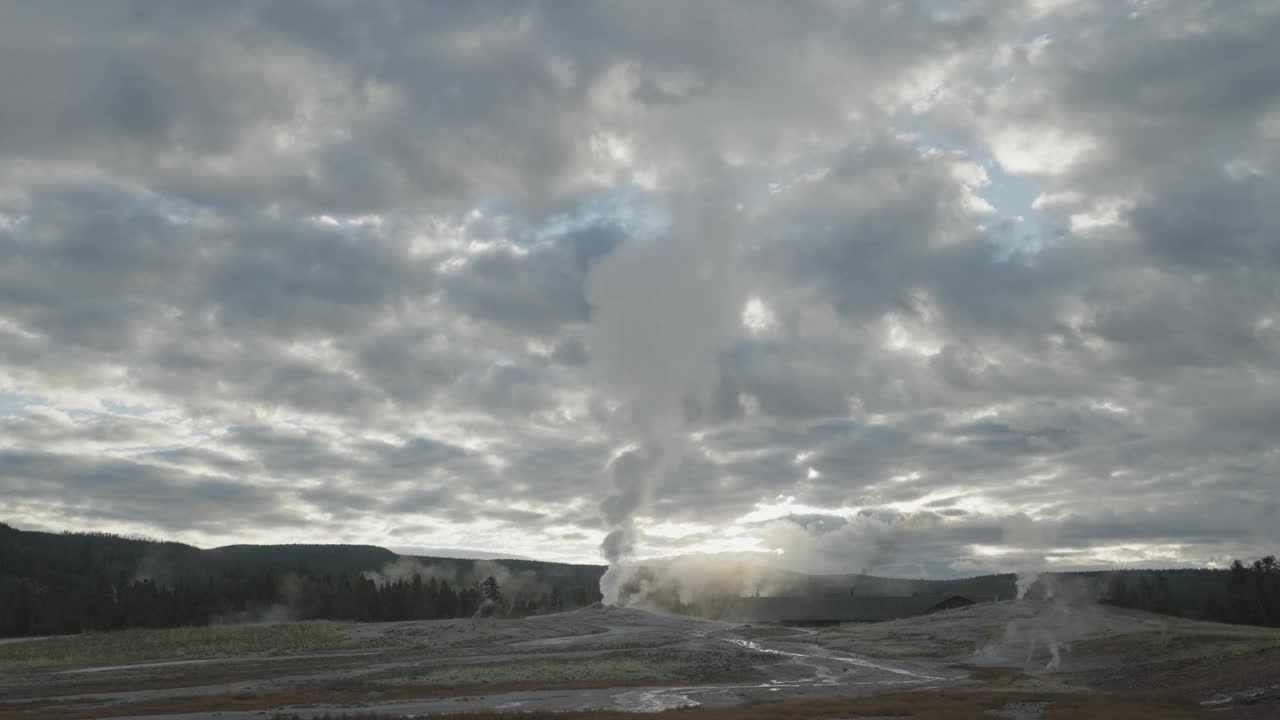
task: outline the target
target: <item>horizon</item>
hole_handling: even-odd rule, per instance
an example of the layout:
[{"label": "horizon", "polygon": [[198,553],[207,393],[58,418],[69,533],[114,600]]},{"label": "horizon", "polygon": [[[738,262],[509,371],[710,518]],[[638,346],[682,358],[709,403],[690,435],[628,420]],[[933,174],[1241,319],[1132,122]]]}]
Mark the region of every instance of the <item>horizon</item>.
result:
[{"label": "horizon", "polygon": [[[648,558],[635,558],[631,562],[634,567],[656,567],[687,560],[711,560],[726,559],[738,564],[754,564],[767,570],[823,578],[858,576],[879,579],[942,582],[1001,576],[1017,577],[1018,572],[997,572],[937,578],[914,576],[899,576],[862,572],[814,573],[791,569],[767,561],[778,556],[770,553],[723,553],[724,558],[717,558],[718,554],[700,555],[678,555]],[[609,567],[606,563],[590,560],[579,562],[548,560],[532,557],[509,557],[462,549],[434,548],[435,552],[404,552],[400,549],[378,545],[337,543],[283,543],[232,543],[208,547],[183,543],[178,543],[202,551],[241,547],[289,547],[293,546],[316,547],[370,547],[389,551],[399,557],[423,559],[463,560],[500,562],[513,561],[568,565],[599,568],[603,572]],[[1160,572],[1205,570],[1227,572],[1230,567],[1185,565],[1174,566],[1151,565],[1100,568],[1090,567],[1047,569],[1034,572],[1036,576],[1060,574],[1096,574],[1131,571],[1140,572]],[[177,543],[176,541],[147,536],[129,536],[93,530],[40,530],[23,528],[0,519],[0,524],[19,531],[66,535],[109,535],[132,541],[155,543]],[[1239,558],[1244,562],[1252,558]]]},{"label": "horizon", "polygon": [[657,557],[760,553],[803,572],[937,578],[1075,568],[1213,566],[1274,553],[1280,539],[1280,107],[1278,4],[936,0],[903,3],[567,2],[338,4],[109,2],[7,4],[0,13],[0,331],[0,503],[27,526],[159,536],[197,546],[337,542],[608,564],[601,591],[610,599],[635,563]]}]

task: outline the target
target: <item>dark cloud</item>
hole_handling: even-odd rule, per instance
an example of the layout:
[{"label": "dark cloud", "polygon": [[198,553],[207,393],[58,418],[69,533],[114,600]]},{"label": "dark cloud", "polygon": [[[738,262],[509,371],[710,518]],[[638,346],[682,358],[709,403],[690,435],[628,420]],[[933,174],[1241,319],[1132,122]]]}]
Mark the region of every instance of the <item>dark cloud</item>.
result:
[{"label": "dark cloud", "polygon": [[1280,261],[1280,250],[1274,240],[1280,233],[1280,214],[1271,202],[1279,188],[1273,179],[1255,176],[1236,179],[1220,177],[1205,182],[1170,188],[1162,192],[1158,202],[1152,201],[1137,205],[1131,212],[1131,222],[1135,231],[1156,255],[1164,258],[1190,272],[1201,271],[1215,272],[1223,269],[1274,268]]},{"label": "dark cloud", "polygon": [[399,444],[371,443],[364,445],[363,450],[370,456],[368,471],[386,477],[413,477],[415,473],[424,473],[434,466],[465,457],[466,451],[456,446],[419,436],[410,438]]},{"label": "dark cloud", "polygon": [[0,451],[0,464],[6,480],[0,491],[15,508],[32,497],[58,498],[64,514],[70,519],[100,518],[131,523],[145,522],[168,531],[200,530],[214,532],[252,528],[266,515],[271,514],[273,526],[281,517],[293,517],[279,495],[272,489],[216,477],[188,474],[127,460],[83,457],[35,452]]},{"label": "dark cloud", "polygon": [[443,297],[470,316],[491,321],[522,333],[554,333],[566,325],[586,321],[590,311],[583,290],[586,273],[593,261],[606,254],[622,240],[624,235],[615,227],[588,227],[536,244],[531,248],[512,248],[481,253],[473,256],[462,270],[444,275]]},{"label": "dark cloud", "polygon": [[468,522],[475,516],[464,507],[460,507],[451,493],[442,487],[416,490],[398,497],[391,502],[383,506],[383,511],[394,514],[443,517],[452,522]]}]

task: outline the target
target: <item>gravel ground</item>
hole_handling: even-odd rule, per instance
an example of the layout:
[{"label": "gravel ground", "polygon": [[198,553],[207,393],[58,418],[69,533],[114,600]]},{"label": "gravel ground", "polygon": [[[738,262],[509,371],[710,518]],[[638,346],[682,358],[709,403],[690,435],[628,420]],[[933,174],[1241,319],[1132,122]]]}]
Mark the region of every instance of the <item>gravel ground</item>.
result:
[{"label": "gravel ground", "polygon": [[1009,720],[1040,720],[1051,704],[1047,702],[1018,702],[1005,704],[1002,708],[992,712],[992,715]]},{"label": "gravel ground", "polygon": [[[1274,707],[1272,694],[1249,694],[1250,688],[1269,688],[1280,675],[1280,636],[1092,606],[1072,607],[1005,602],[984,604],[903,621],[814,629],[739,625],[606,607],[521,619],[479,619],[353,625],[346,629],[352,647],[346,652],[217,658],[217,662],[148,664],[109,668],[78,668],[78,673],[28,672],[0,678],[0,718],[88,718],[106,716],[192,720],[262,720],[265,711],[283,708],[300,717],[359,713],[414,714],[482,711],[661,710],[688,707],[718,708],[749,702],[830,697],[858,697],[905,690],[995,683],[991,687],[1014,693],[1101,690],[1123,694],[1173,692],[1178,681],[1200,678],[1187,696],[1231,718],[1269,717],[1236,708]],[[1021,720],[1039,719],[1047,707],[1024,695],[992,716]],[[1204,669],[1211,661],[1224,670],[1215,674]]]},{"label": "gravel ground", "polygon": [[[323,704],[300,714],[344,713],[361,707],[402,714],[488,710],[580,710],[603,709],[650,711],[682,707],[730,705],[747,701],[842,694],[856,695],[959,681],[966,674],[926,660],[881,661],[819,644],[816,632],[777,627],[755,639],[740,635],[738,625],[599,606],[573,612],[514,620],[479,619],[352,625],[347,631],[354,650],[332,658],[332,668],[322,656],[280,656],[269,658],[218,658],[216,663],[163,663],[101,668],[78,668],[72,673],[28,673],[0,686],[0,694],[28,701],[72,701],[61,708],[89,712],[96,708],[118,713],[149,702],[148,712],[133,717],[258,718],[257,709],[238,712],[231,707],[205,713],[180,713],[176,709],[215,697],[271,699],[293,693],[305,700],[307,689],[327,688],[309,699]],[[391,700],[407,688],[416,689],[427,698]],[[211,683],[205,675],[215,666],[227,679]],[[234,673],[237,662],[246,664],[241,677]],[[175,712],[162,712],[166,700]],[[160,681],[171,687],[148,687]],[[450,696],[449,688],[466,688]]]}]

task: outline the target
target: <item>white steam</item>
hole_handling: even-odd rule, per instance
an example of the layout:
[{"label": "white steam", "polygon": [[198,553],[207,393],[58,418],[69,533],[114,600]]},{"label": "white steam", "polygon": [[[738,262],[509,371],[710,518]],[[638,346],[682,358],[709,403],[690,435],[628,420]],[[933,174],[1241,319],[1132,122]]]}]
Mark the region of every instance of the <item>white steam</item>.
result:
[{"label": "white steam", "polygon": [[[1018,616],[1007,624],[1001,642],[983,649],[980,654],[985,660],[1001,659],[1032,668],[1042,660],[1044,670],[1058,670],[1063,662],[1063,653],[1071,649],[1071,643],[1089,636],[1098,629],[1100,616],[1096,609],[1098,583],[1092,579],[1071,579],[1047,572],[1047,555],[1057,539],[1053,526],[1038,523],[1023,513],[1005,520],[1003,530],[1005,544],[1020,551],[1016,579]],[[1019,647],[1026,653],[1018,660]]]},{"label": "white steam", "polygon": [[1016,569],[1016,577],[1017,599],[1023,600],[1047,568],[1047,553],[1055,539],[1053,531],[1049,526],[1037,523],[1024,513],[1008,518],[1003,524],[1003,538],[1006,545],[1018,548],[1021,552]]},{"label": "white steam", "polygon": [[621,563],[634,553],[634,516],[647,500],[650,479],[658,474],[662,465],[663,451],[660,445],[651,445],[626,448],[616,455],[608,467],[609,493],[599,507],[606,527],[611,528],[601,545],[601,552],[610,565],[601,580],[601,592],[606,603],[616,604],[618,587],[622,577]]},{"label": "white steam", "polygon": [[[742,597],[843,593],[870,589],[861,581],[892,558],[899,538],[914,531],[919,522],[914,518],[896,513],[864,511],[852,515],[788,516],[767,521],[749,529],[768,551],[683,555],[612,567],[604,580],[616,594],[616,603],[632,607],[670,612],[684,612],[716,619],[726,603]],[[884,592],[892,581],[877,578],[874,582],[877,591]],[[842,578],[832,583],[830,577]]]},{"label": "white steam", "polygon": [[737,265],[740,227],[736,212],[725,198],[715,192],[674,206],[671,232],[660,238],[630,240],[594,265],[587,279],[586,295],[593,311],[585,337],[592,373],[603,391],[619,404],[610,428],[620,449],[608,466],[608,494],[599,508],[608,533],[600,549],[610,567],[600,584],[606,603],[616,603],[621,564],[635,552],[635,516],[643,510],[657,481],[684,456],[687,415],[701,413],[718,378],[717,355],[741,330],[741,311],[744,294],[739,287]]},{"label": "white steam", "polygon": [[871,573],[885,566],[895,554],[900,540],[915,529],[919,519],[891,511],[864,510],[848,515],[794,515],[781,517],[749,529],[750,534],[760,539],[760,544],[776,554],[775,563],[794,570],[816,574]]},{"label": "white steam", "polygon": [[618,600],[622,605],[661,612],[690,614],[718,619],[727,605],[744,596],[770,596],[797,593],[807,590],[805,576],[784,571],[770,565],[767,559],[750,554],[689,555],[648,561],[620,566],[616,572]]},{"label": "white steam", "polygon": [[1008,608],[1011,615],[1000,638],[976,651],[974,660],[980,664],[991,664],[1059,670],[1074,643],[1113,630],[1114,619],[1096,603],[1102,587],[1096,578],[1065,576],[1043,573],[1030,583],[1024,595]]},{"label": "white steam", "polygon": [[[365,571],[362,576],[375,582],[379,587],[398,582],[412,582],[416,577],[425,583],[432,579],[448,583],[457,590],[476,588],[488,577],[492,577],[498,582],[504,598],[511,603],[523,598],[536,597],[548,591],[550,587],[532,570],[514,570],[500,562],[488,560],[466,561],[454,564],[423,563],[417,558],[409,556],[400,556],[376,571]],[[480,609],[487,615],[504,614],[511,607],[497,607],[491,602],[485,602]]]}]

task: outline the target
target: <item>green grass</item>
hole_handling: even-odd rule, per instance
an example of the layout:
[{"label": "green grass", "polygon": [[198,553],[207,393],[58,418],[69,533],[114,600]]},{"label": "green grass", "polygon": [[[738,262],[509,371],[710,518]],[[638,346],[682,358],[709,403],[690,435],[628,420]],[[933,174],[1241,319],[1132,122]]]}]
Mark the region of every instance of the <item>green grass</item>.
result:
[{"label": "green grass", "polygon": [[347,647],[349,643],[343,630],[349,623],[325,621],[307,621],[290,623],[146,629],[101,633],[93,633],[0,645],[0,672],[11,672],[35,669],[54,669],[239,655],[270,655],[301,651],[314,651]]},{"label": "green grass", "polygon": [[980,649],[997,641],[1003,636],[1006,627],[1002,625],[991,625],[982,627],[977,632],[975,644],[976,648]]},{"label": "green grass", "polygon": [[1255,653],[1280,647],[1280,630],[1250,626],[1228,625],[1188,621],[1173,621],[1165,629],[1119,634],[1078,643],[1077,648],[1090,652],[1119,653],[1151,659],[1170,660],[1190,658],[1199,659]]},{"label": "green grass", "polygon": [[845,624],[828,629],[817,641],[825,647],[856,652],[880,658],[904,659],[913,658],[942,658],[966,656],[999,636],[1003,628],[994,626],[980,628],[976,634],[976,641],[967,634],[957,637],[950,637],[926,627],[888,626],[881,624]]}]

